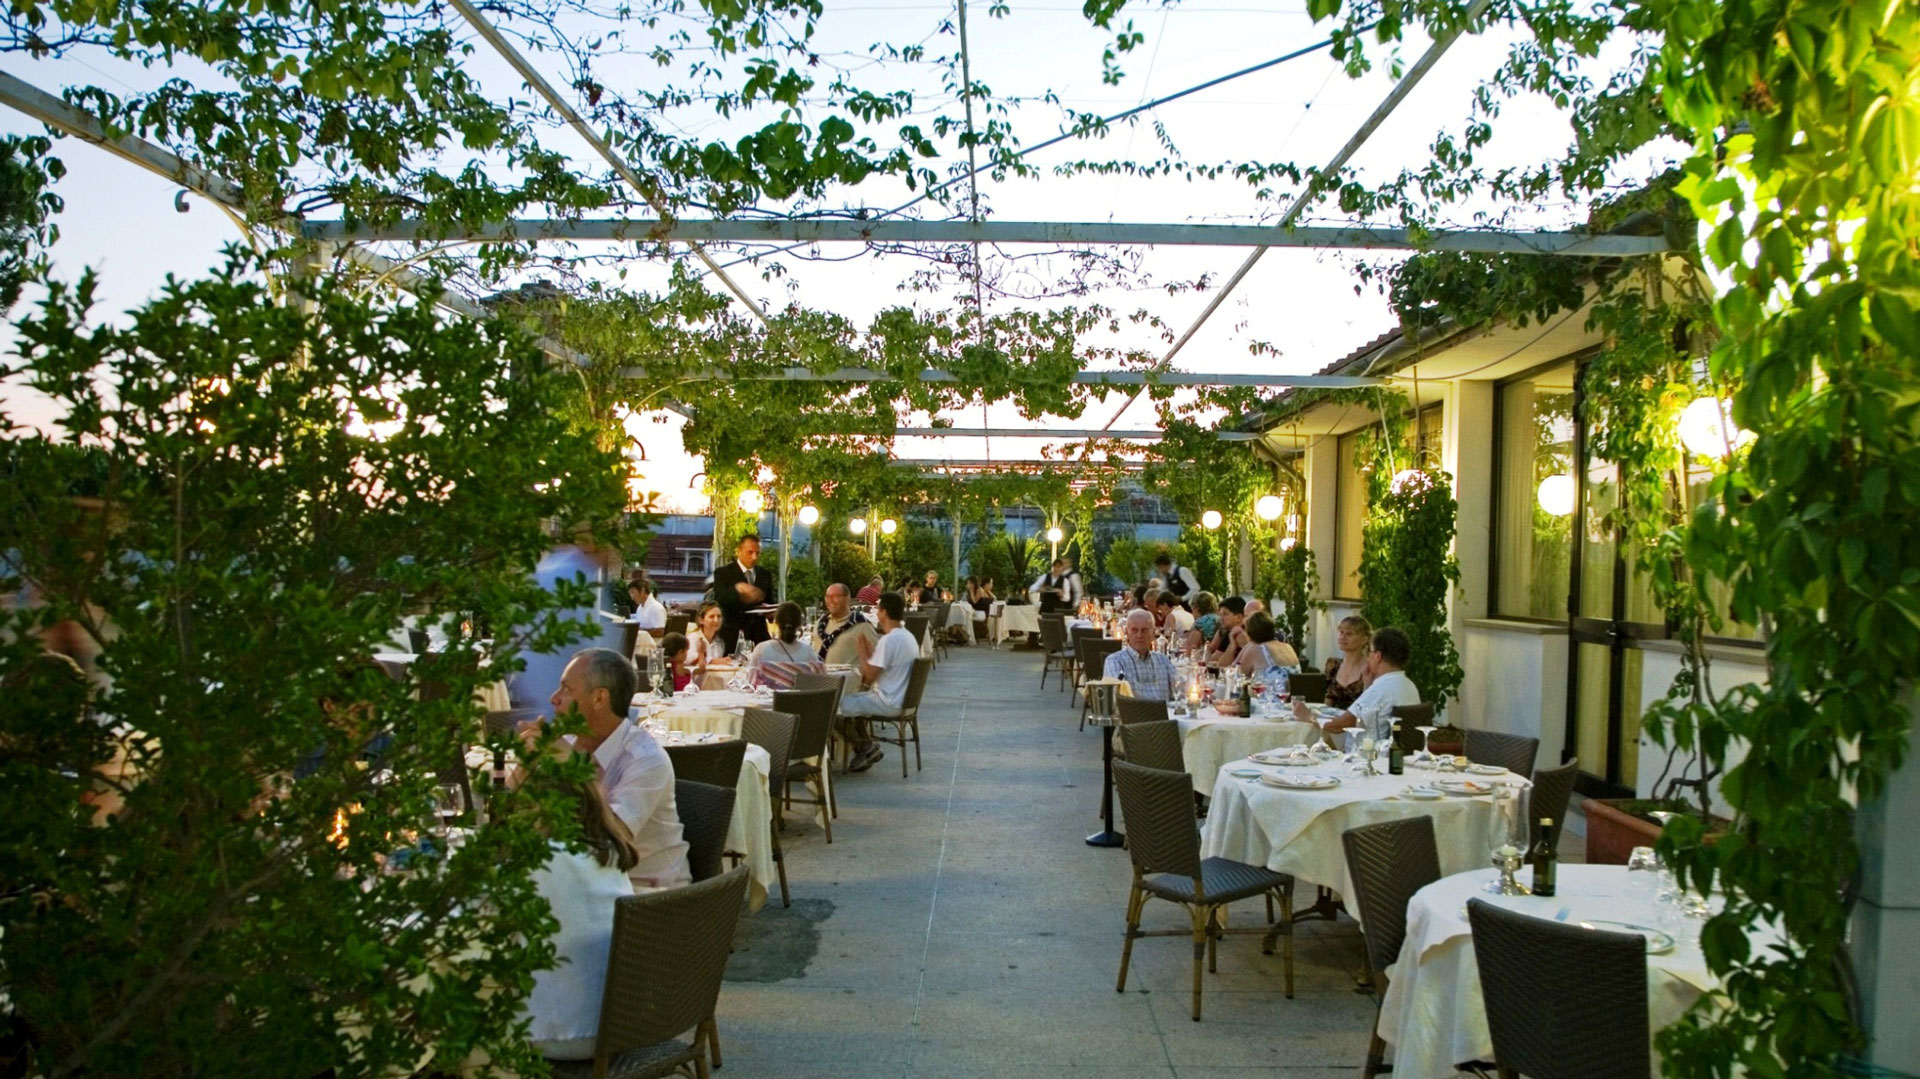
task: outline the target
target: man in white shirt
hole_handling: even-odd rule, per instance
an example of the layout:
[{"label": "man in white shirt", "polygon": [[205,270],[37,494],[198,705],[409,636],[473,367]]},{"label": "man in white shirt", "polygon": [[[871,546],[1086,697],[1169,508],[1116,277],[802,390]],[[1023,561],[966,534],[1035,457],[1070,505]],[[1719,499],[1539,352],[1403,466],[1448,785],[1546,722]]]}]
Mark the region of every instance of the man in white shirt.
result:
[{"label": "man in white shirt", "polygon": [[577,652],[566,668],[551,701],[557,715],[577,710],[586,721],[587,732],[573,737],[573,750],[593,755],[600,787],[610,808],[629,828],[641,858],[628,873],[637,891],[657,890],[691,883],[686,844],[675,801],[675,779],[670,758],[646,730],[626,719],[637,680],[632,664],[613,649],[591,648]]},{"label": "man in white shirt", "polygon": [[666,611],[663,604],[652,595],[651,581],[642,579],[629,582],[629,593],[635,609],[628,621],[642,629],[664,628],[666,623]]},{"label": "man in white shirt", "polygon": [[[920,645],[904,626],[905,602],[899,593],[887,592],[878,599],[877,612],[881,634],[876,643],[863,635],[858,641],[860,675],[869,688],[846,696],[841,702],[840,713],[844,716],[898,716],[902,710],[914,663],[920,656]],[[870,724],[861,724],[855,735],[853,754],[848,766],[849,772],[860,772],[872,768],[884,755],[872,738]]]},{"label": "man in white shirt", "polygon": [[825,612],[817,622],[815,628],[819,659],[828,665],[851,664],[860,661],[859,642],[864,639],[869,647],[880,639],[873,623],[863,614],[853,609],[852,596],[847,585],[837,582],[828,586],[824,596]]},{"label": "man in white shirt", "polygon": [[1071,610],[1076,608],[1081,597],[1081,582],[1078,574],[1071,566],[1065,557],[1054,559],[1048,571],[1035,580],[1029,590],[1030,600],[1044,610],[1064,609]]},{"label": "man in white shirt", "polygon": [[[1418,704],[1420,700],[1418,689],[1405,674],[1403,669],[1410,658],[1410,640],[1404,632],[1394,627],[1386,627],[1374,632],[1365,667],[1366,688],[1347,710],[1328,722],[1324,728],[1326,740],[1332,745],[1336,733],[1359,724],[1370,722],[1390,724],[1391,710],[1396,707]],[[1313,721],[1306,703],[1296,699],[1294,706],[1295,719]]]},{"label": "man in white shirt", "polygon": [[1128,613],[1125,623],[1125,646],[1105,659],[1102,675],[1108,679],[1123,679],[1128,683],[1131,697],[1144,700],[1172,700],[1176,692],[1176,674],[1169,658],[1154,649],[1155,627],[1153,616],[1148,610],[1136,608]]}]

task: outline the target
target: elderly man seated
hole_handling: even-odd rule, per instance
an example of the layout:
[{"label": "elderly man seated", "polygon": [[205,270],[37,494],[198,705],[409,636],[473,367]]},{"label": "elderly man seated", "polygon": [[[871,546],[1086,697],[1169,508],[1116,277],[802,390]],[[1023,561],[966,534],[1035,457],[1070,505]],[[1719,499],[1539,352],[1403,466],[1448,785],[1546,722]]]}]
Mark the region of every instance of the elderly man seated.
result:
[{"label": "elderly man seated", "polygon": [[1106,657],[1103,674],[1106,679],[1125,679],[1134,698],[1148,700],[1172,700],[1176,695],[1176,675],[1169,657],[1154,650],[1156,631],[1153,615],[1145,609],[1136,609],[1128,613],[1125,623],[1124,648]]},{"label": "elderly man seated", "polygon": [[814,628],[818,659],[831,665],[852,664],[861,660],[860,641],[864,639],[870,644],[878,640],[878,632],[872,620],[853,608],[853,600],[847,585],[837,582],[828,586],[824,595],[825,612],[817,621]]},{"label": "elderly man seated", "polygon": [[570,738],[573,750],[593,755],[604,800],[632,834],[639,859],[627,873],[636,890],[650,891],[691,883],[687,847],[675,801],[675,779],[671,759],[646,730],[626,719],[637,680],[633,665],[614,649],[590,648],[578,652],[568,664],[551,699],[556,715],[577,711],[584,719],[588,730]]},{"label": "elderly man seated", "polygon": [[[1410,659],[1411,650],[1410,641],[1405,632],[1393,627],[1385,627],[1373,635],[1365,669],[1366,688],[1348,709],[1328,722],[1324,728],[1326,740],[1331,744],[1336,734],[1361,722],[1390,723],[1392,708],[1420,703],[1419,691],[1402,670]],[[1297,699],[1293,702],[1295,719],[1311,721],[1312,715],[1305,703]]]}]

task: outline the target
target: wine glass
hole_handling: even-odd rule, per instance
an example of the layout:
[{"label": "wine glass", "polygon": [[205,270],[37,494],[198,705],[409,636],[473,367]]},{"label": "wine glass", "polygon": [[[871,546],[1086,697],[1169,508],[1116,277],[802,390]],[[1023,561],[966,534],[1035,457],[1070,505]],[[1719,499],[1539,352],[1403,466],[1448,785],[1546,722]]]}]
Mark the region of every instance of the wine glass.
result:
[{"label": "wine glass", "polygon": [[1432,755],[1428,746],[1431,732],[1438,728],[1434,725],[1429,724],[1416,726],[1415,729],[1422,734],[1422,745],[1417,758],[1422,764],[1430,764],[1432,760]]},{"label": "wine glass", "polygon": [[453,827],[466,810],[464,790],[457,784],[439,784],[430,795],[430,799],[436,819],[439,821],[441,835]]},{"label": "wine glass", "polygon": [[1632,849],[1627,864],[1627,895],[1644,904],[1649,911],[1657,912],[1661,887],[1662,862],[1653,847],[1640,846]]}]

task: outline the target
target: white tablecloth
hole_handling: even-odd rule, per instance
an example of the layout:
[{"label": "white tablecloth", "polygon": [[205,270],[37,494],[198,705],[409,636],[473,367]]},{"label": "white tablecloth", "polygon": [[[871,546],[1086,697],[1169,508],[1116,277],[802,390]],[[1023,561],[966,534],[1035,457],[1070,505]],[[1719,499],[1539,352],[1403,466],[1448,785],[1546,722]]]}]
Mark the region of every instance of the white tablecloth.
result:
[{"label": "white tablecloth", "polygon": [[976,642],[973,623],[975,612],[971,605],[962,600],[956,600],[950,604],[945,629],[961,629],[970,645]]},{"label": "white tablecloth", "polygon": [[1012,633],[1023,632],[1036,636],[1039,632],[1039,607],[1031,605],[1019,605],[1009,606],[1003,602],[994,604],[989,615],[989,632],[995,645],[1007,639]]},{"label": "white tablecloth", "polygon": [[[726,841],[726,849],[744,854],[750,877],[748,905],[750,911],[758,911],[764,905],[770,888],[777,885],[777,871],[773,861],[771,844],[772,802],[768,787],[769,755],[763,747],[748,744],[736,788],[736,799]],[[661,744],[669,745],[686,740],[668,732]]]},{"label": "white tablecloth", "polygon": [[[1694,939],[1701,923],[1686,919],[1663,927],[1653,905],[1628,895],[1627,870],[1620,866],[1561,864],[1556,897],[1490,896],[1481,889],[1498,875],[1491,868],[1449,876],[1416,893],[1409,904],[1407,934],[1382,1004],[1378,1031],[1392,1047],[1393,1074],[1400,1079],[1443,1079],[1455,1075],[1457,1062],[1494,1058],[1465,904],[1474,897],[1551,920],[1566,910],[1568,922],[1601,919],[1663,928],[1679,942],[1671,953],[1648,956],[1649,1014],[1653,1031],[1674,1022],[1701,994],[1716,984]],[[1654,1054],[1654,1075],[1660,1074],[1658,1053]],[[1522,870],[1521,880],[1530,880],[1530,870]]]},{"label": "white tablecloth", "polygon": [[[1493,797],[1447,797],[1429,802],[1398,798],[1398,792],[1432,777],[1424,773],[1367,777],[1348,775],[1339,764],[1311,768],[1265,767],[1238,760],[1219,770],[1202,836],[1204,856],[1222,856],[1292,874],[1302,882],[1329,887],[1343,895],[1352,894],[1341,836],[1352,827],[1422,815],[1433,816],[1442,874],[1456,873],[1487,864],[1496,818]],[[1231,770],[1252,767],[1266,773],[1339,774],[1340,786],[1316,791],[1284,790],[1229,775]],[[1514,799],[1515,814],[1523,809]]]},{"label": "white tablecloth", "polygon": [[1209,795],[1223,765],[1269,749],[1308,745],[1320,737],[1317,725],[1285,719],[1252,719],[1222,716],[1210,706],[1192,718],[1176,718],[1182,738],[1184,760],[1196,792]]},{"label": "white tablecloth", "polygon": [[673,696],[656,714],[651,708],[652,700],[642,697],[635,701],[640,718],[653,718],[670,730],[694,734],[716,733],[732,737],[739,736],[746,707],[772,707],[771,692],[761,695],[721,689]]},{"label": "white tablecloth", "polygon": [[[488,711],[504,711],[513,708],[507,683],[503,679],[476,689],[474,700]],[[385,666],[390,664],[410,665],[419,658],[416,654],[405,652],[382,652],[373,654],[373,659]]]}]

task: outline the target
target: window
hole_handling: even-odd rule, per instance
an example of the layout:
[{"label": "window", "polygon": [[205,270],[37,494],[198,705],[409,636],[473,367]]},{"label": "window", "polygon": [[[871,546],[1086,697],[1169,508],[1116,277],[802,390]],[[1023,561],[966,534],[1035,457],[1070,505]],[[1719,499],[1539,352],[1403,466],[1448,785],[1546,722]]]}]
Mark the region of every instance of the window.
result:
[{"label": "window", "polygon": [[1567,619],[1574,512],[1574,363],[1568,362],[1499,387],[1496,413],[1498,486],[1493,611],[1498,616],[1558,620]]},{"label": "window", "polygon": [[1367,496],[1366,476],[1361,470],[1358,450],[1362,432],[1354,432],[1338,437],[1336,458],[1337,484],[1335,494],[1336,529],[1335,544],[1335,572],[1331,583],[1335,598],[1360,599],[1359,573]]},{"label": "window", "polygon": [[681,573],[691,575],[705,575],[710,572],[710,549],[704,548],[683,548],[679,551],[681,562]]},{"label": "window", "polygon": [[1438,470],[1443,467],[1445,430],[1443,404],[1437,403],[1419,410],[1414,427],[1414,454],[1418,467],[1424,470]]}]

